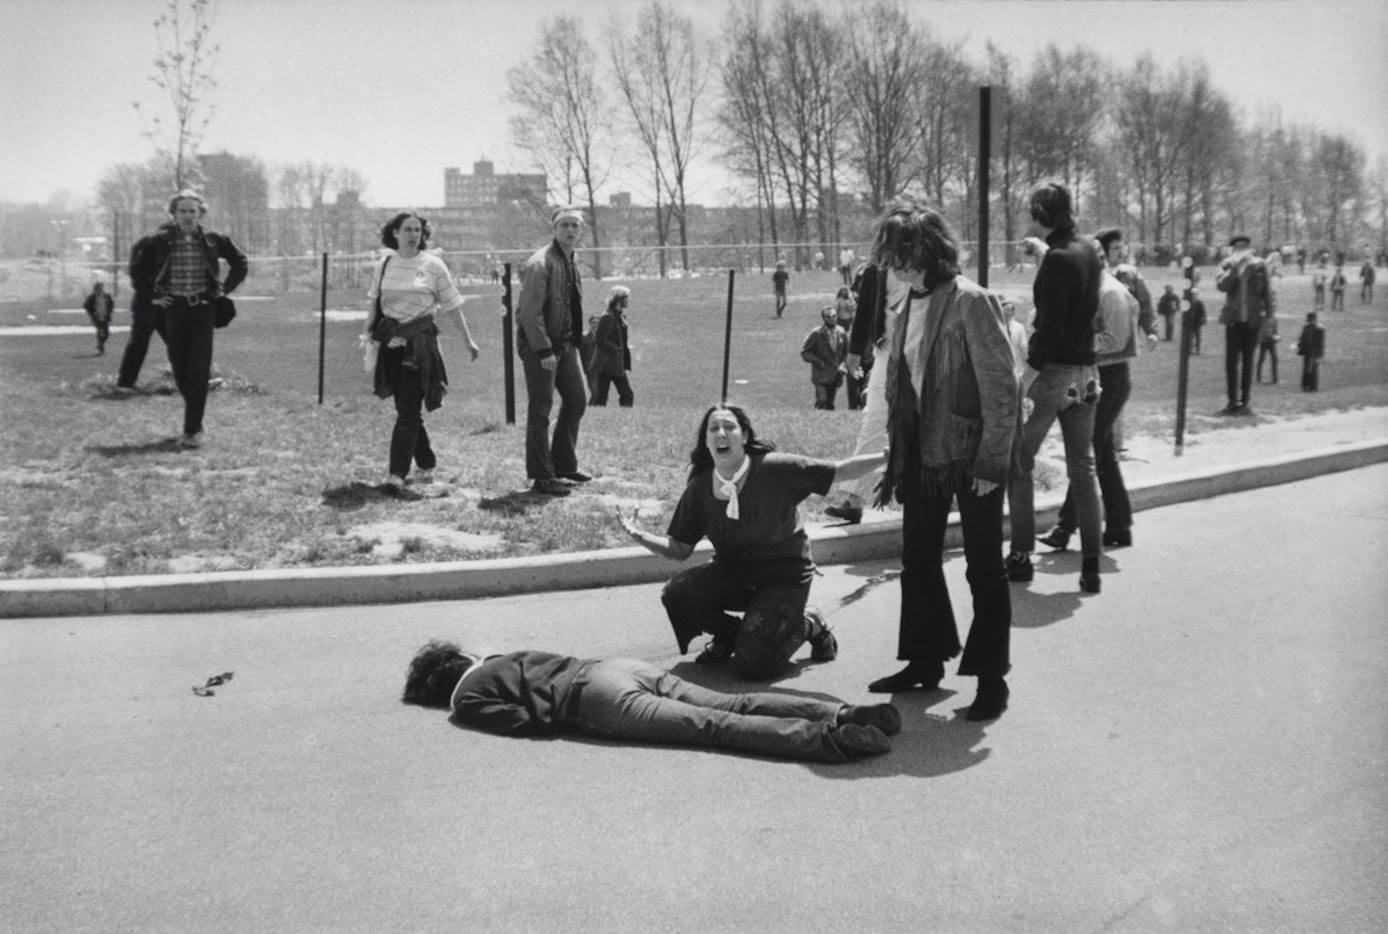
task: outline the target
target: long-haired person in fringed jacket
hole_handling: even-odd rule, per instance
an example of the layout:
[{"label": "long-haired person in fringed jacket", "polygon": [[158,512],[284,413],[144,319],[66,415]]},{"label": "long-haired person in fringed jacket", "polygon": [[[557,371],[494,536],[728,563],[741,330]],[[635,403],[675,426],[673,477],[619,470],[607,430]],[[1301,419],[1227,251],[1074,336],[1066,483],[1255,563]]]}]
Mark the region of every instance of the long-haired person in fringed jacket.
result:
[{"label": "long-haired person in fringed jacket", "polygon": [[951,506],[958,501],[974,613],[958,674],[978,677],[978,693],[967,715],[973,720],[996,719],[1007,707],[1011,603],[1003,557],[1002,513],[1011,450],[1018,423],[1019,391],[1004,313],[998,296],[959,274],[957,241],[943,216],[924,204],[907,201],[894,204],[878,226],[872,259],[912,289],[896,323],[885,369],[890,454],[879,499],[884,503],[894,496],[903,504],[903,536],[898,658],[907,662],[905,669],[870,684],[869,691],[886,693],[937,688],[944,676],[944,662],[960,653],[960,642],[943,567],[944,538]]}]

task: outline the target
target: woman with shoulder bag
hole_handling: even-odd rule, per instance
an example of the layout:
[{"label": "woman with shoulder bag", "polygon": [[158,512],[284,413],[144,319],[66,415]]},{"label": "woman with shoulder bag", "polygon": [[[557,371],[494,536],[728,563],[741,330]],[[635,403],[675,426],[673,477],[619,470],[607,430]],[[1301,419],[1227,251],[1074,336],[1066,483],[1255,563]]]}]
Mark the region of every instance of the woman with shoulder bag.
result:
[{"label": "woman with shoulder bag", "polygon": [[431,231],[428,221],[413,212],[401,212],[383,225],[380,242],[390,250],[373,277],[369,296],[373,301],[363,337],[380,343],[375,369],[375,394],[381,398],[394,397],[397,416],[391,439],[388,476],[381,490],[400,499],[420,499],[419,493],[405,489],[412,461],[427,478],[437,463],[423,420],[423,412],[439,408],[447,388],[447,376],[439,346],[436,316],[443,311],[454,315],[474,361],[480,353],[462,311],[463,301],[443,260],[425,251]]}]

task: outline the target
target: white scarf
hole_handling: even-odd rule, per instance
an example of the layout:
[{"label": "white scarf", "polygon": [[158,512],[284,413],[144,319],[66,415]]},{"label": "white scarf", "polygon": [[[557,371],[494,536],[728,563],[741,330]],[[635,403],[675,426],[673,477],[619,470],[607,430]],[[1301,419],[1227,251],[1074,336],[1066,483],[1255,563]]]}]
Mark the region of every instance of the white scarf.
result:
[{"label": "white scarf", "polygon": [[738,520],[740,516],[737,483],[746,476],[750,466],[750,456],[744,454],[742,462],[730,479],[725,479],[720,475],[716,466],[713,470],[713,478],[716,489],[728,497],[728,501],[725,514],[729,519]]}]

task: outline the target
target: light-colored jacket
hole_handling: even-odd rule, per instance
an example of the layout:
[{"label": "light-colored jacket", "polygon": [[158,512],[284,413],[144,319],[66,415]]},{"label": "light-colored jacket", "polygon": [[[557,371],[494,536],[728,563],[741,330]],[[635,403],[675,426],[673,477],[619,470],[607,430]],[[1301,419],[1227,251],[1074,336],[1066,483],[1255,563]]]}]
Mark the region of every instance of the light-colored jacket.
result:
[{"label": "light-colored jacket", "polygon": [[1224,325],[1241,324],[1261,325],[1262,317],[1276,313],[1276,293],[1271,280],[1271,276],[1264,261],[1250,254],[1245,254],[1237,259],[1228,261],[1216,279],[1216,285],[1219,290],[1226,293],[1226,301],[1219,322]]},{"label": "light-colored jacket", "polygon": [[[1006,481],[1014,436],[1019,424],[1020,394],[1005,317],[998,296],[960,275],[936,287],[926,300],[912,298],[896,322],[886,372],[890,450],[887,469],[879,499],[884,503],[901,487],[907,469],[910,439],[916,440],[923,487],[928,495],[950,495],[967,489],[974,477],[1001,484]],[[910,315],[927,314],[920,348],[905,347]],[[907,353],[924,368],[913,380]],[[917,398],[916,383],[922,384],[921,398]]]},{"label": "light-colored jacket", "polygon": [[1096,327],[1094,346],[1097,366],[1106,366],[1129,360],[1137,355],[1139,343],[1137,339],[1140,314],[1140,303],[1125,284],[1106,270],[1103,274],[1100,286],[1099,313],[1102,327]]}]

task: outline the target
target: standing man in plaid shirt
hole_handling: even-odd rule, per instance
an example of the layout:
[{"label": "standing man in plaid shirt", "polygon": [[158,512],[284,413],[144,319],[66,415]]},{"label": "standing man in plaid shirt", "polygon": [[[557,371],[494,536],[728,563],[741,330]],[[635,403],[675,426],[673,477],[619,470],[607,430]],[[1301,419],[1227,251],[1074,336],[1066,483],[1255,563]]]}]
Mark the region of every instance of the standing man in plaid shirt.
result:
[{"label": "standing man in plaid shirt", "polygon": [[[161,316],[168,353],[176,384],[185,402],[184,427],[179,443],[184,448],[200,447],[203,439],[203,418],[210,378],[214,327],[214,299],[230,293],[247,277],[248,259],[226,236],[201,226],[206,207],[202,196],[187,188],[171,198],[167,210],[173,220],[136,243],[131,252],[130,275],[137,298]],[[219,260],[225,260],[229,268],[225,280],[221,278]]]}]

